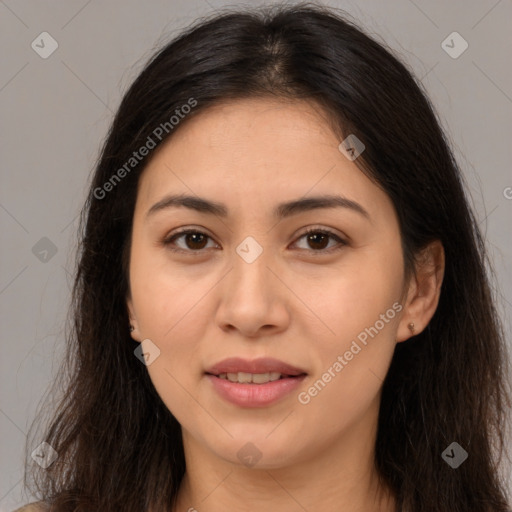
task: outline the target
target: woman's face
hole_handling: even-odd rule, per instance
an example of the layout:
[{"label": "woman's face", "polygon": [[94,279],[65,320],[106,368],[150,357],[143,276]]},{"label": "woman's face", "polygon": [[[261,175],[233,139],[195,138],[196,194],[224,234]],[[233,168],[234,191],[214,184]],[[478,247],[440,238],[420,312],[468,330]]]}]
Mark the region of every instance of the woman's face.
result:
[{"label": "woman's face", "polygon": [[[315,106],[305,102],[288,103],[264,99],[232,101],[207,110],[180,125],[170,141],[160,147],[141,176],[134,216],[130,265],[130,297],[127,303],[135,330],[131,335],[143,344],[149,376],[163,401],[182,426],[184,439],[225,460],[271,468],[304,461],[335,446],[353,449],[357,440],[375,432],[381,389],[396,343],[404,285],[402,252],[398,222],[391,201],[338,147],[342,141],[333,134]],[[195,202],[150,209],[174,195],[191,196]],[[335,206],[323,207],[319,198],[327,196],[344,198]],[[182,229],[197,230],[197,234],[177,236],[168,245],[164,244]],[[222,208],[213,213],[198,201],[213,203]],[[243,361],[221,362],[238,357]]]}]

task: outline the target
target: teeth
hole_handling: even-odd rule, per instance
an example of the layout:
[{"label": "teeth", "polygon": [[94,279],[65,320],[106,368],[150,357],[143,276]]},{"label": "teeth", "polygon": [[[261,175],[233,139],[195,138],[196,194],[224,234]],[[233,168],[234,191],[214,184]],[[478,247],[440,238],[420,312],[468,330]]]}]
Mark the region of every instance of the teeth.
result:
[{"label": "teeth", "polygon": [[239,372],[238,375],[238,382],[243,383],[251,383],[252,381],[252,375],[249,373]]},{"label": "teeth", "polygon": [[242,383],[248,383],[263,384],[271,381],[275,381],[281,378],[281,374],[278,372],[271,372],[260,374],[254,374],[243,372],[236,373],[222,373],[217,377],[228,380],[231,382]]}]

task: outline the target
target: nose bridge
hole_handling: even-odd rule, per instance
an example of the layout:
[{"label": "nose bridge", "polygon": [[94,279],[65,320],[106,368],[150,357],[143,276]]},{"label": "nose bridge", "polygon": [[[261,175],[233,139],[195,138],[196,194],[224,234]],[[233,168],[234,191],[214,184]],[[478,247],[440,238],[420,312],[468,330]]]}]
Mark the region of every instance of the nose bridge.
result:
[{"label": "nose bridge", "polygon": [[269,248],[263,248],[263,243],[259,243],[254,236],[248,236],[236,247],[233,262],[232,278],[231,286],[244,296],[251,291],[269,298],[267,294],[270,288],[273,288],[273,274],[269,269],[272,265],[272,259]]}]

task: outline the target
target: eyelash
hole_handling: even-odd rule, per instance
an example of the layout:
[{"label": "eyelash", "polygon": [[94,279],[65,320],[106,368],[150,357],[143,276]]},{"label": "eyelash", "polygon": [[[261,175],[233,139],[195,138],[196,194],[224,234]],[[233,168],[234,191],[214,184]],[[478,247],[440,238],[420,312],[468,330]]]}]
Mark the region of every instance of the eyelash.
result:
[{"label": "eyelash", "polygon": [[[336,240],[340,245],[337,247],[332,247],[329,249],[310,250],[308,251],[316,255],[330,254],[343,248],[348,243],[329,229],[323,228],[322,229],[316,228],[310,228],[297,239],[298,240],[310,234],[324,234]],[[206,235],[209,239],[213,239],[204,232],[194,229],[187,228],[182,230],[163,240],[163,245],[173,252],[180,253],[198,253],[198,255],[203,254],[204,249],[194,250],[176,249],[170,245],[177,239],[188,234],[197,234]]]}]

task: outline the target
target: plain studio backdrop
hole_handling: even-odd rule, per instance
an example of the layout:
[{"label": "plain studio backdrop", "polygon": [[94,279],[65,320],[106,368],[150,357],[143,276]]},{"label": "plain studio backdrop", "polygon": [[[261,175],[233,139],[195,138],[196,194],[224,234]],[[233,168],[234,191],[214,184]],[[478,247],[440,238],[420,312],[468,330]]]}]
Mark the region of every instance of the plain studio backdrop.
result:
[{"label": "plain studio backdrop", "polygon": [[[199,17],[226,6],[255,6],[263,2],[229,4],[220,0],[107,0],[58,0],[43,2],[32,0],[0,0],[0,43],[2,48],[0,74],[0,138],[2,162],[0,212],[2,240],[0,260],[0,296],[2,344],[0,402],[0,512],[9,511],[33,499],[22,491],[25,437],[38,404],[57,370],[64,343],[64,323],[70,297],[79,210],[84,202],[89,178],[106,132],[122,96],[154,50]],[[512,180],[511,165],[512,89],[510,24],[512,20],[512,2],[505,0],[441,0],[341,1],[324,3],[344,10],[375,38],[398,52],[424,85],[439,114],[464,175],[493,260],[499,286],[499,309],[510,344],[512,299]]]}]

